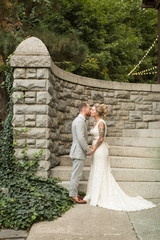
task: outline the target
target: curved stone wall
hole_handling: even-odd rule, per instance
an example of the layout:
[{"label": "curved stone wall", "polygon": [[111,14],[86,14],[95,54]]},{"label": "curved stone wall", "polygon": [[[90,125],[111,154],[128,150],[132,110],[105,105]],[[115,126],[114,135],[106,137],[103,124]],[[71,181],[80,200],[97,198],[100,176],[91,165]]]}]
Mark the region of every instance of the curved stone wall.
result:
[{"label": "curved stone wall", "polygon": [[[91,106],[95,103],[106,103],[109,108],[109,113],[106,122],[108,126],[108,137],[122,137],[126,135],[126,129],[134,129],[156,129],[154,134],[159,134],[160,122],[160,85],[152,84],[135,84],[129,83],[111,82],[83,77],[66,72],[56,66],[53,62],[45,45],[38,38],[32,37],[23,41],[17,48],[10,62],[12,67],[14,67],[14,85],[15,91],[13,96],[14,100],[14,135],[17,139],[16,154],[19,159],[22,157],[22,150],[27,143],[28,147],[28,156],[33,159],[33,154],[42,148],[44,149],[37,175],[47,177],[49,173],[50,168],[58,164],[61,155],[68,154],[72,140],[71,131],[71,122],[78,113],[78,105],[82,102],[88,102]],[[93,123],[93,119],[88,120],[88,130]],[[141,131],[142,135],[145,132]]]}]

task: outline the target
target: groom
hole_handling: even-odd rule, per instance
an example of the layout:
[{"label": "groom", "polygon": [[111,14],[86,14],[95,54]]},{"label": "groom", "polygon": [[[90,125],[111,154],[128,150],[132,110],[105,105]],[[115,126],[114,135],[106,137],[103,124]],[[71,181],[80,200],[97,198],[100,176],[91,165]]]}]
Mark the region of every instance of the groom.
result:
[{"label": "groom", "polygon": [[84,165],[84,160],[85,162],[86,157],[92,155],[92,152],[87,142],[88,137],[86,123],[86,117],[90,117],[90,108],[89,104],[85,103],[81,103],[79,107],[79,114],[74,120],[72,123],[72,134],[73,140],[70,152],[70,156],[73,160],[72,174],[71,176],[70,183],[69,196],[77,203],[81,204],[85,204],[86,203],[81,196],[78,195],[78,188],[80,177],[81,177]]}]

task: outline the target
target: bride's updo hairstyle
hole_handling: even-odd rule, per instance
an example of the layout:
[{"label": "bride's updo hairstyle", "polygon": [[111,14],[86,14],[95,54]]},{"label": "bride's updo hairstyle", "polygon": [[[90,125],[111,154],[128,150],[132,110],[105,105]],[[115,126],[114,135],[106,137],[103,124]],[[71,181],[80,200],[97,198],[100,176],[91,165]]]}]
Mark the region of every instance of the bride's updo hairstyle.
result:
[{"label": "bride's updo hairstyle", "polygon": [[105,104],[97,104],[99,103],[95,104],[94,105],[96,109],[96,111],[100,117],[105,118],[107,116],[108,112],[108,106]]}]

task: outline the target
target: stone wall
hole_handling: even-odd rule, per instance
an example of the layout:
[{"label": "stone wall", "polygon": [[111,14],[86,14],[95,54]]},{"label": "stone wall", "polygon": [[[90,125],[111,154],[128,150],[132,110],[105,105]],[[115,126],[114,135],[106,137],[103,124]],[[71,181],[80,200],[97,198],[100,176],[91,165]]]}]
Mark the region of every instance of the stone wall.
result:
[{"label": "stone wall", "polygon": [[[78,76],[64,71],[60,69],[53,63],[48,51],[43,43],[39,39],[32,37],[23,41],[17,48],[11,59],[11,64],[14,68],[14,83],[15,91],[13,96],[14,100],[14,136],[17,140],[16,155],[19,159],[22,157],[22,150],[27,143],[28,147],[28,156],[33,159],[33,154],[43,148],[44,150],[37,173],[40,176],[48,177],[50,168],[56,166],[60,160],[60,156],[68,154],[72,142],[71,129],[71,123],[78,113],[78,105],[82,102],[88,102],[91,106],[95,103],[104,103],[108,105],[109,109],[109,113],[106,122],[108,126],[108,136],[123,137],[123,129],[139,129],[160,128],[160,85],[152,84],[138,84],[111,82]],[[93,119],[89,119],[88,124],[88,130],[93,123]]]}]

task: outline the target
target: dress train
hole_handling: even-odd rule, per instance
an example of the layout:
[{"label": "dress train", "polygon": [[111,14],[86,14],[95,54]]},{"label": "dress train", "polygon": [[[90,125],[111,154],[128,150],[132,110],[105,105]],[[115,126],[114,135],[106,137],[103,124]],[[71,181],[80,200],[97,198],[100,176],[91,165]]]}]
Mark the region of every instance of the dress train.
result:
[{"label": "dress train", "polygon": [[[93,206],[97,206],[109,209],[123,211],[135,211],[139,210],[152,208],[156,206],[151,202],[146,200],[139,196],[135,197],[131,197],[124,193],[123,191],[115,180],[111,172],[110,164],[108,155],[108,149],[105,143],[103,142],[97,149],[94,154],[92,158],[91,167],[88,183],[87,189],[87,193],[84,199],[88,202]],[[91,131],[91,133],[93,136],[93,146],[95,145],[99,136],[98,124],[101,121],[105,122],[101,119],[97,124]],[[105,130],[107,127],[105,123]]]}]

